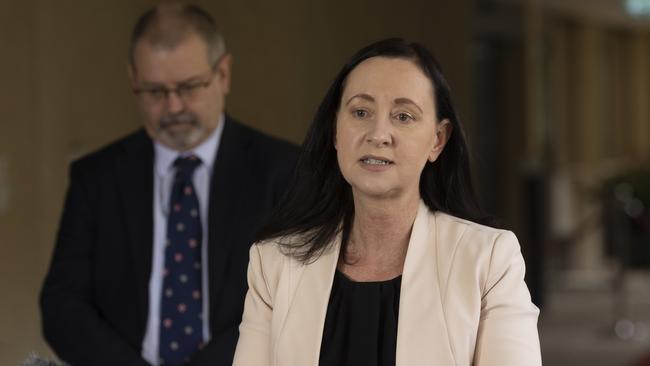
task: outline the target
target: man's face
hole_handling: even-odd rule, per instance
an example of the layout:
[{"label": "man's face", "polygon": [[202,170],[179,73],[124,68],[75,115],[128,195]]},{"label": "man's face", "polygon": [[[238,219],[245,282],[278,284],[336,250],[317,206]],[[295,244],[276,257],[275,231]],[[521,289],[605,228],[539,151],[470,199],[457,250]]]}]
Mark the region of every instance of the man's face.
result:
[{"label": "man's face", "polygon": [[129,67],[131,85],[137,98],[139,108],[142,114],[144,126],[151,138],[172,149],[179,151],[192,149],[204,141],[214,130],[224,109],[225,97],[229,93],[230,81],[230,55],[226,54],[220,58],[216,65],[209,65],[206,44],[197,34],[191,34],[174,48],[156,47],[144,40],[139,41],[134,51],[134,64]]}]

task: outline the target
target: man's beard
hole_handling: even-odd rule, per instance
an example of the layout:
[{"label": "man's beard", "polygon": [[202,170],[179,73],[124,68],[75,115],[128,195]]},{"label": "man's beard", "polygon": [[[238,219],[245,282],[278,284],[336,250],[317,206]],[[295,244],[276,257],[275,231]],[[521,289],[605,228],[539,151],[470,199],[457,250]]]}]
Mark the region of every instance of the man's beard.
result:
[{"label": "man's beard", "polygon": [[[194,114],[186,112],[166,115],[160,119],[158,127],[158,137],[162,143],[178,151],[183,151],[192,147],[203,137],[204,128],[199,122]],[[184,129],[175,129],[175,127],[184,125]]]}]

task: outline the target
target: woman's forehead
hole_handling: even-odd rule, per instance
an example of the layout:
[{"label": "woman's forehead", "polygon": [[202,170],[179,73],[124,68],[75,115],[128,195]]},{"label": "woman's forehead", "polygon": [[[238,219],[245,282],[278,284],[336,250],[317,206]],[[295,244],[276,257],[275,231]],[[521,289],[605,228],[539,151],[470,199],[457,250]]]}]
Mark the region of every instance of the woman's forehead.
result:
[{"label": "woman's forehead", "polygon": [[391,99],[406,98],[414,100],[422,104],[433,104],[433,86],[431,81],[414,61],[404,58],[392,58],[379,56],[367,59],[360,63],[350,72],[343,86],[342,100],[343,104],[354,95],[368,95],[376,99],[382,99],[387,98]]}]

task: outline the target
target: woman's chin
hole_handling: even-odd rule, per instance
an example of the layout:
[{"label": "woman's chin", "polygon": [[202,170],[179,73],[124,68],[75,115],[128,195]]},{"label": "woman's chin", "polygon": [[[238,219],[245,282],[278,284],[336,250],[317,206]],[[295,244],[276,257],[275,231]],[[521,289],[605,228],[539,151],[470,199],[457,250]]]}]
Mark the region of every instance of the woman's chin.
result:
[{"label": "woman's chin", "polygon": [[352,188],[354,196],[358,198],[377,199],[392,199],[400,197],[403,192],[403,190],[397,187],[394,187],[382,185],[365,185]]}]

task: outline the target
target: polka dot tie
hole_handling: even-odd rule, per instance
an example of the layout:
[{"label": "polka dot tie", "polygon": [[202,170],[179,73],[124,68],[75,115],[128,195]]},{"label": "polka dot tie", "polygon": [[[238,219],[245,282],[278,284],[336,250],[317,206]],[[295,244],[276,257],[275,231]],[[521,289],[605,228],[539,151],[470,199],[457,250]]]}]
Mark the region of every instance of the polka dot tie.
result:
[{"label": "polka dot tie", "polygon": [[160,365],[180,365],[189,361],[192,354],[202,347],[202,287],[201,254],[202,232],[198,200],[192,181],[193,172],[202,163],[195,155],[176,159],[174,165],[176,170],[170,200],[165,247],[165,262],[161,306],[160,340],[159,345]]}]

